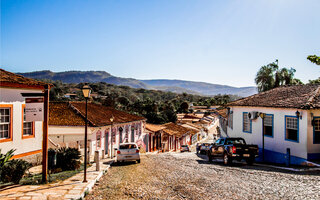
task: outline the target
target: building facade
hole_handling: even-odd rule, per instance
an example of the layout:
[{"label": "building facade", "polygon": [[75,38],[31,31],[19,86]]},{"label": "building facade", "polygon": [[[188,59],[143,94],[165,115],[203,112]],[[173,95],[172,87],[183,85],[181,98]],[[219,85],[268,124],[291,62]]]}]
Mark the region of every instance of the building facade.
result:
[{"label": "building facade", "polygon": [[304,86],[299,86],[281,87],[233,102],[229,104],[227,134],[230,137],[243,137],[249,143],[259,145],[260,151],[259,159],[262,159],[263,138],[264,140],[264,159],[268,162],[297,164],[298,165],[305,164],[309,161],[320,159],[320,100],[319,96],[320,92],[320,86],[316,85],[306,85]]},{"label": "building facade", "polygon": [[[110,157],[112,151],[119,146],[120,143],[131,142],[136,142],[142,151],[146,151],[148,143],[148,137],[144,135],[145,122],[145,118],[138,116],[129,114],[125,112],[117,110],[97,104],[92,103],[88,103],[88,147],[90,155],[94,155],[94,151],[99,151],[101,156],[102,152]],[[81,102],[51,102],[50,105],[49,138],[55,145],[61,146],[78,147],[83,151],[84,146],[85,120],[85,103]],[[112,123],[110,119],[112,117],[115,119]]]},{"label": "building facade", "polygon": [[20,158],[25,159],[32,163],[41,163],[42,142],[43,138],[42,121],[36,121],[32,122],[26,121],[25,114],[25,99],[20,93],[42,93],[44,89],[45,83],[28,78],[0,69],[0,145],[1,153],[5,153],[11,149],[15,149],[14,156],[13,158]]}]

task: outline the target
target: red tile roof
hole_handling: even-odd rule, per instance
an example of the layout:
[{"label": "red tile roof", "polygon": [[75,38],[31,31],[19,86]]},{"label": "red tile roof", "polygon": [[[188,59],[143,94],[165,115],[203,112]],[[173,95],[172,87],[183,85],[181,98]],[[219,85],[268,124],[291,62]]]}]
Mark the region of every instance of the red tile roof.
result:
[{"label": "red tile roof", "polygon": [[52,87],[52,84],[49,84],[44,82],[38,81],[34,79],[24,77],[24,76],[13,73],[0,68],[0,86],[7,87],[26,88],[32,88],[43,89],[45,85],[49,85],[49,87]]},{"label": "red tile roof", "polygon": [[79,114],[76,113],[74,109],[70,106],[68,102],[50,102],[49,105],[49,125],[54,125],[73,126],[83,126],[85,125],[85,121],[83,117]]},{"label": "red tile roof", "polygon": [[173,135],[179,137],[180,137],[185,134],[189,134],[192,135],[196,133],[197,133],[197,131],[193,129],[184,127],[180,125],[178,125],[174,123],[170,122],[170,123],[164,124],[162,125],[166,127],[162,130],[165,132],[169,134],[169,135]]},{"label": "red tile roof", "polygon": [[[74,126],[81,126],[85,125],[84,119],[85,119],[85,102],[50,102],[49,111],[49,125]],[[101,105],[92,103],[88,103],[88,120],[90,126],[102,126],[111,125],[110,119],[113,114],[114,119],[113,123],[116,124],[137,121],[145,120],[145,118],[135,115],[134,115],[121,111],[115,109],[110,107],[106,107]]]},{"label": "red tile roof", "polygon": [[147,123],[145,128],[150,131],[155,132],[159,131],[165,128],[166,127],[162,125],[152,124]]},{"label": "red tile roof", "polygon": [[220,109],[222,108],[215,110],[215,113],[223,118],[227,118],[228,117],[227,113],[227,109],[225,108]]},{"label": "red tile roof", "polygon": [[284,86],[280,87],[264,92],[244,98],[238,100],[230,103],[229,102],[228,106],[243,106],[264,107],[287,108],[311,109],[320,108],[320,85],[295,85],[293,86]]},{"label": "red tile roof", "polygon": [[[101,105],[92,103],[88,103],[88,120],[95,126],[100,126],[111,125],[111,121],[110,120],[111,116],[115,117],[113,123],[123,123],[136,121],[145,120],[147,120],[143,117],[141,117],[136,115],[130,114],[126,112],[120,111],[110,107],[106,107]],[[80,112],[80,113],[84,118],[85,114],[85,102],[70,102],[70,105],[75,109]]]}]

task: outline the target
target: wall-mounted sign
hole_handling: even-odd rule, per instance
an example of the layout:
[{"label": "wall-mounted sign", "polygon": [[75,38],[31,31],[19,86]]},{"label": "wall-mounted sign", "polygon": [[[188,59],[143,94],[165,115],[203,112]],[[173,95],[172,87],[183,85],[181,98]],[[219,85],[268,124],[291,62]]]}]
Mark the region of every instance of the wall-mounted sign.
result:
[{"label": "wall-mounted sign", "polygon": [[43,121],[44,114],[43,109],[44,111],[44,99],[40,97],[41,98],[37,97],[38,98],[27,98],[25,99],[26,103],[25,110],[26,117],[26,121],[30,122],[33,121]]}]

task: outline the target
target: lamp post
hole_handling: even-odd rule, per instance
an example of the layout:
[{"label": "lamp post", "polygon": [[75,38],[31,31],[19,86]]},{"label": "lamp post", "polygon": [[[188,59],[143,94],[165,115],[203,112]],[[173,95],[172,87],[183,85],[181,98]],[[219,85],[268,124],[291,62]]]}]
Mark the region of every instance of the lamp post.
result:
[{"label": "lamp post", "polygon": [[111,125],[111,158],[113,158],[113,133],[112,128],[114,119],[113,114],[110,119]]},{"label": "lamp post", "polygon": [[265,129],[264,125],[265,121],[264,122],[265,117],[265,113],[260,113],[260,117],[262,118],[262,161],[264,161],[264,141]]},{"label": "lamp post", "polygon": [[87,126],[88,122],[87,117],[88,110],[87,106],[88,102],[88,98],[90,97],[91,89],[88,85],[86,85],[82,87],[82,91],[86,101],[86,105],[85,107],[86,111],[85,116],[85,136],[84,140],[85,144],[84,155],[84,178],[83,182],[87,182],[86,178],[87,172],[86,174],[87,170]]}]

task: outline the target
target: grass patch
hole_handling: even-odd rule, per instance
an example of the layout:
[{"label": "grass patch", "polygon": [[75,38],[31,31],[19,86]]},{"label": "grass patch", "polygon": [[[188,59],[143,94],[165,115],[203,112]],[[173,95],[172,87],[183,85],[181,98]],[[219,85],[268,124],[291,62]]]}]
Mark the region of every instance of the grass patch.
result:
[{"label": "grass patch", "polygon": [[[85,168],[83,164],[81,164],[80,168],[76,170],[68,171],[64,171],[52,174],[48,174],[48,183],[52,183],[65,180],[75,175]],[[42,174],[40,173],[38,174],[32,175],[28,177],[24,177],[20,182],[21,185],[37,185],[42,184]]]}]

